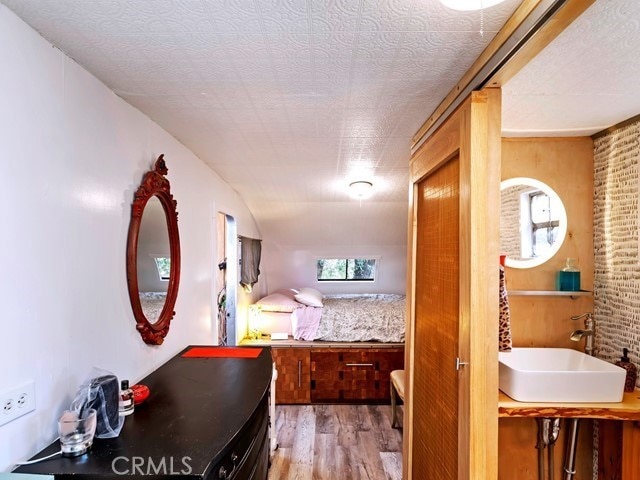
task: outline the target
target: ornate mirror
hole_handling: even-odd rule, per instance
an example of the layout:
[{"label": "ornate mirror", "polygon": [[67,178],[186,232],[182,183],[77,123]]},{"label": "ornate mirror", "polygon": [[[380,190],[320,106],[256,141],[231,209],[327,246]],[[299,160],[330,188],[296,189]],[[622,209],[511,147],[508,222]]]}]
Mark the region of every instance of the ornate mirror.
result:
[{"label": "ornate mirror", "polygon": [[128,235],[127,252],[127,276],[129,293],[137,329],[145,342],[154,345],[161,345],[169,330],[171,320],[175,314],[174,310],[178,289],[180,273],[180,251],[176,204],[171,194],[169,181],[165,177],[169,171],[161,154],[155,163],[154,168],[145,174],[140,185],[135,193]]},{"label": "ornate mirror", "polygon": [[500,253],[506,255],[506,266],[517,268],[531,268],[542,264],[551,258],[557,253],[565,238],[567,230],[567,218],[564,206],[558,195],[547,184],[531,178],[519,177],[506,180],[501,183]]}]

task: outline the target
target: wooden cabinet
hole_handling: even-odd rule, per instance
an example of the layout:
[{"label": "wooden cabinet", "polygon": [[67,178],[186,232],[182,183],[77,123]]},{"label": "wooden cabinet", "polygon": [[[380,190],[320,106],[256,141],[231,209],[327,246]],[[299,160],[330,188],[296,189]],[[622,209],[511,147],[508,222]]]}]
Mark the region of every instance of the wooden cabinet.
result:
[{"label": "wooden cabinet", "polygon": [[307,404],[311,402],[310,393],[310,348],[300,348],[286,347],[284,348],[272,348],[272,356],[275,363],[278,376],[276,382],[276,404]]},{"label": "wooden cabinet", "polygon": [[349,346],[341,347],[306,347],[285,346],[272,348],[272,355],[278,374],[276,382],[276,404],[345,403],[390,403],[390,374],[392,370],[404,369],[404,346],[382,347],[370,347]]},{"label": "wooden cabinet", "polygon": [[311,402],[316,403],[388,403],[390,399],[390,371],[403,368],[404,362],[404,348],[352,348],[318,349],[314,348],[311,352]]}]

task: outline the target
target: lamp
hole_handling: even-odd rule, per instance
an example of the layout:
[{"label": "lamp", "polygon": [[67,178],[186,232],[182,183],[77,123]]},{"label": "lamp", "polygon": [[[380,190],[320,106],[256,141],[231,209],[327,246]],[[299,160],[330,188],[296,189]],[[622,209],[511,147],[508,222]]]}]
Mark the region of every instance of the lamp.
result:
[{"label": "lamp", "polygon": [[248,310],[249,315],[248,324],[249,328],[249,332],[248,336],[252,339],[258,339],[262,336],[261,325],[261,313],[262,309],[260,305],[254,305],[249,305]]},{"label": "lamp", "polygon": [[506,0],[439,0],[442,4],[451,9],[463,11],[475,10],[479,10],[491,7],[498,4]]},{"label": "lamp", "polygon": [[373,185],[370,181],[356,181],[349,184],[350,194],[352,198],[362,200],[370,197],[372,193]]}]

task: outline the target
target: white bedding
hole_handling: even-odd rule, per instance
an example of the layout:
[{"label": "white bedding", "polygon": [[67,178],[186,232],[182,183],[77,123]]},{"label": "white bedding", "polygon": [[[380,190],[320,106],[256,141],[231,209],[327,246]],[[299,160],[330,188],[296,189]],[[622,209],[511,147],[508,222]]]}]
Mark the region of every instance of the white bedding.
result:
[{"label": "white bedding", "polygon": [[405,342],[405,295],[383,294],[349,295],[344,294],[325,296],[323,300],[324,305],[318,329],[314,339],[326,341],[354,341]]},{"label": "white bedding", "polygon": [[291,313],[261,311],[261,331],[265,334],[287,331],[294,339],[311,341],[316,340],[342,342],[377,341],[382,342],[404,342],[405,334],[405,296],[396,294],[340,294],[323,296],[324,307],[314,307],[301,305]]}]

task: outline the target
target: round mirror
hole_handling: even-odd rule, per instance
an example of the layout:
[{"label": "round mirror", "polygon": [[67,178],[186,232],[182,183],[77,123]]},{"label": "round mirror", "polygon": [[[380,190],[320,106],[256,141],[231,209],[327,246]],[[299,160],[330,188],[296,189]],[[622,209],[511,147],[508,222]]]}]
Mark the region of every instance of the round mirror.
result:
[{"label": "round mirror", "polygon": [[139,230],[137,254],[137,276],[140,302],[145,318],[154,325],[159,319],[165,304],[170,275],[171,256],[167,222],[164,210],[157,196],[152,196],[148,201],[144,209]]},{"label": "round mirror", "polygon": [[506,265],[515,268],[530,268],[540,265],[550,259],[557,253],[565,238],[567,230],[567,218],[564,206],[558,195],[547,184],[531,178],[518,177],[501,182],[500,253],[506,255]]},{"label": "round mirror", "polygon": [[169,330],[170,323],[175,314],[174,310],[180,275],[180,253],[176,203],[171,194],[169,182],[165,177],[168,172],[162,155],[159,156],[153,169],[146,173],[135,194],[130,222],[127,247],[127,276],[130,298],[137,328],[142,338],[146,343],[156,345],[162,344]]}]

